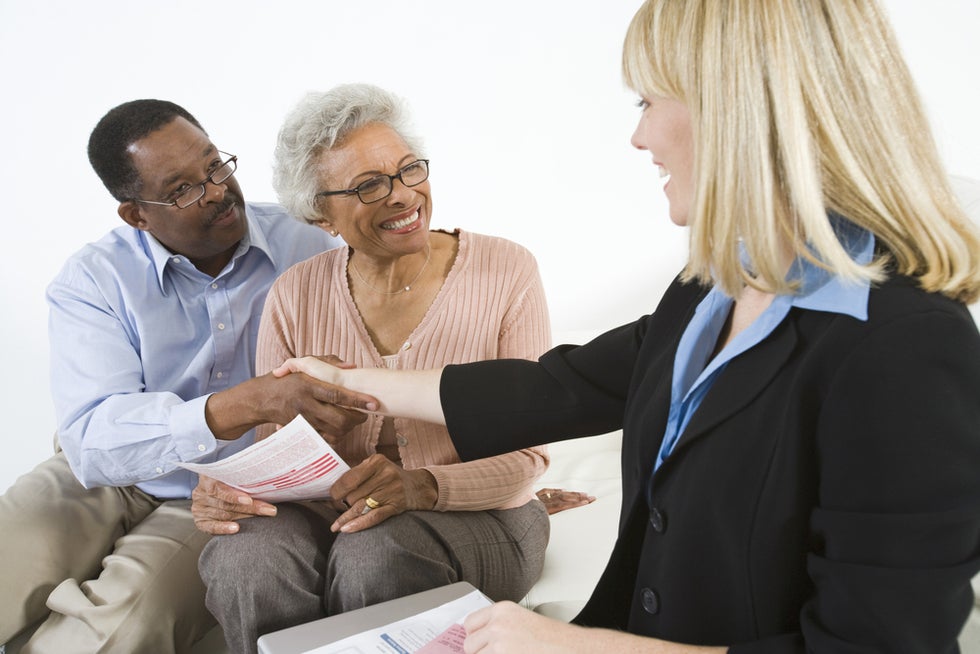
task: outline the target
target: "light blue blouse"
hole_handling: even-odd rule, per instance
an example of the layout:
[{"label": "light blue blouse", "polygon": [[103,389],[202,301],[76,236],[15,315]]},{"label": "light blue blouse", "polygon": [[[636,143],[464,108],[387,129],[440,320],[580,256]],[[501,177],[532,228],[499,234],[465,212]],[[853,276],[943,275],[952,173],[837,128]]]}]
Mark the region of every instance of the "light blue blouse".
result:
[{"label": "light blue blouse", "polygon": [[[792,307],[849,315],[859,320],[866,320],[870,286],[868,282],[848,282],[801,258],[796,258],[787,277],[802,281],[799,293],[792,295],[779,295],[751,325],[740,333],[714,358],[710,358],[735,300],[716,288],[712,289],[696,308],[695,314],[682,335],[675,357],[670,409],[664,438],[654,466],[656,471],[670,453],[716,379],[731,360],[763,341],[785,318]],[[872,234],[836,216],[833,221],[837,236],[854,261],[861,264],[870,263],[874,252],[875,240]]]}]

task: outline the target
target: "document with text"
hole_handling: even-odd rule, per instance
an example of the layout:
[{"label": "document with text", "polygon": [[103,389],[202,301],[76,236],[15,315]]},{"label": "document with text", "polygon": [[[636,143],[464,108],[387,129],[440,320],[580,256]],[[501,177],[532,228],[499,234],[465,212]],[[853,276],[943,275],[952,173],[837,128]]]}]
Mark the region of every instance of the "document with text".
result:
[{"label": "document with text", "polygon": [[270,502],[291,501],[326,498],[332,485],[349,467],[323,438],[300,414],[272,435],[227,458],[209,464],[183,463],[177,464],[198,474],[210,477],[243,491],[256,498]]},{"label": "document with text", "polygon": [[307,651],[305,654],[462,654],[463,642],[466,636],[462,623],[471,612],[492,604],[491,600],[477,590],[460,598],[402,620],[374,629]]}]

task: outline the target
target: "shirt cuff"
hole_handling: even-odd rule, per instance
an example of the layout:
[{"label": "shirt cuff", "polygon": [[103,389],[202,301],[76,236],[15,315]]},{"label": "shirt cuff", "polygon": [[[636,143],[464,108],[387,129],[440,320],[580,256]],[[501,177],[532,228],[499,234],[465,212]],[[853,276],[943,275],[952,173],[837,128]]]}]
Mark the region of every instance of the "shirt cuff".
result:
[{"label": "shirt cuff", "polygon": [[175,449],[180,461],[195,461],[214,451],[216,447],[216,441],[207,424],[205,416],[205,407],[210,394],[173,406],[170,412],[170,432],[174,440]]}]

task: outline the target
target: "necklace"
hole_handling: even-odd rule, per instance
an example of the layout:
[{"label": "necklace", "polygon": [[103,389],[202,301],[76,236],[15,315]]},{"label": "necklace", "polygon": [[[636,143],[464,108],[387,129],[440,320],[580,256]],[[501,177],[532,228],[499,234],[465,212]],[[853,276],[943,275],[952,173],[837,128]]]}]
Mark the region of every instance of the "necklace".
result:
[{"label": "necklace", "polygon": [[369,289],[377,294],[390,296],[399,294],[410,291],[412,286],[417,282],[426,268],[431,258],[431,247],[427,245],[426,255],[426,259],[416,276],[403,288],[393,291],[382,291],[375,288],[365,279],[357,269],[352,259],[350,260],[349,267],[364,285]]}]

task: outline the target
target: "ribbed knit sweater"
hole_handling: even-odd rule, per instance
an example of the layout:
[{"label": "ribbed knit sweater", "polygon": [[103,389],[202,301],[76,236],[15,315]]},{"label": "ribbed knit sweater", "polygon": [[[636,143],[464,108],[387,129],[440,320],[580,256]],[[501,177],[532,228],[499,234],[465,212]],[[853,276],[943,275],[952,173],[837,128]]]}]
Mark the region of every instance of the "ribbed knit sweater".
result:
[{"label": "ribbed knit sweater", "polygon": [[[545,296],[535,260],[524,247],[504,239],[457,230],[458,253],[445,281],[422,319],[389,365],[378,352],[352,298],[347,281],[348,246],[327,251],[290,268],[274,283],[267,297],[258,338],[256,372],[263,375],[289,357],[334,354],[358,367],[390,367],[402,369],[433,369],[449,364],[499,358],[535,359],[550,347],[551,331]],[[533,483],[548,467],[546,448],[532,448],[462,464],[444,426],[396,417],[393,421],[401,462],[406,469],[426,468],[439,484],[435,511],[513,508],[533,499]],[[352,467],[376,451],[384,418],[370,415],[367,421],[344,436],[334,448]]]}]

